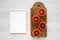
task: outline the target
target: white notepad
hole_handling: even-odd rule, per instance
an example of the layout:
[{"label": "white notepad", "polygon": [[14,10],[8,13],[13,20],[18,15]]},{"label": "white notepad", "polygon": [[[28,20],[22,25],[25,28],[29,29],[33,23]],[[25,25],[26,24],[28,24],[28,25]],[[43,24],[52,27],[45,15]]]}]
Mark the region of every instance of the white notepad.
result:
[{"label": "white notepad", "polygon": [[26,11],[22,10],[18,11],[14,11],[10,12],[10,33],[26,33]]}]

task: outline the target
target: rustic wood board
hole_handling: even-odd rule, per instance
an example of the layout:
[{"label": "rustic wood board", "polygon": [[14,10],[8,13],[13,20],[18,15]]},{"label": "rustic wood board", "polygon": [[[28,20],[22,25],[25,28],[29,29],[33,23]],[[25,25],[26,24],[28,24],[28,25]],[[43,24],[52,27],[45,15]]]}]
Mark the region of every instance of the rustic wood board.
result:
[{"label": "rustic wood board", "polygon": [[47,10],[45,6],[42,2],[36,2],[31,9],[30,15],[31,17],[31,36],[34,37],[40,38],[41,37],[46,37],[47,35]]}]

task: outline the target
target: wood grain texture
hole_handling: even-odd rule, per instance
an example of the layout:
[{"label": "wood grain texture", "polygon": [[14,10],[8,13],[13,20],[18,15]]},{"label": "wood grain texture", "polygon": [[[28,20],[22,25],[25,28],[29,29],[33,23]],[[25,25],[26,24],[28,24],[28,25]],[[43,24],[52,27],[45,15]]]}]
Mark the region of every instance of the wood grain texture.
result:
[{"label": "wood grain texture", "polygon": [[[47,35],[47,25],[46,27],[47,21],[47,10],[45,6],[42,2],[36,2],[31,9],[31,14],[30,12],[31,16],[30,14],[31,18],[31,36],[34,37],[38,37],[36,38],[42,37],[46,37]],[[38,29],[41,33],[40,32],[38,36],[35,36],[33,31],[36,29]],[[38,16],[39,20],[39,22],[35,23],[34,22],[33,16],[34,18],[34,16]],[[39,24],[43,22],[45,24],[45,28],[44,29],[39,27]],[[39,9],[43,9],[44,11],[44,15],[42,16],[43,15],[39,15]]]}]

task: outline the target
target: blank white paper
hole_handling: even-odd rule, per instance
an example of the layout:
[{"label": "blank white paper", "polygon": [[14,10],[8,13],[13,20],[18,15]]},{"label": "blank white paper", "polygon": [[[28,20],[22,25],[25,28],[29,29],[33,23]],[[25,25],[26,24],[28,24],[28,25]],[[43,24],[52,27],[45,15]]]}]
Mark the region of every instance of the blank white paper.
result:
[{"label": "blank white paper", "polygon": [[26,33],[26,11],[22,10],[23,11],[19,10],[21,11],[14,11],[10,12],[10,33]]}]

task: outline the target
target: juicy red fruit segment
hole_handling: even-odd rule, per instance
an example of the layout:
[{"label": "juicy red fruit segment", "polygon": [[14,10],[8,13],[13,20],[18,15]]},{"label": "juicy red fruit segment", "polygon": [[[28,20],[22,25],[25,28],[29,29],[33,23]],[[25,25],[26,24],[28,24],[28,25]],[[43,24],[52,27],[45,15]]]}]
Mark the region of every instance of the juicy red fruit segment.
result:
[{"label": "juicy red fruit segment", "polygon": [[37,30],[35,30],[34,33],[35,36],[38,36],[39,35],[39,31]]},{"label": "juicy red fruit segment", "polygon": [[36,15],[36,17],[34,17],[34,21],[37,22],[39,21],[39,19]]},{"label": "juicy red fruit segment", "polygon": [[45,23],[41,23],[40,26],[41,28],[45,28],[46,24],[45,26]]},{"label": "juicy red fruit segment", "polygon": [[44,10],[42,9],[40,9],[39,12],[40,15],[44,15]]}]

